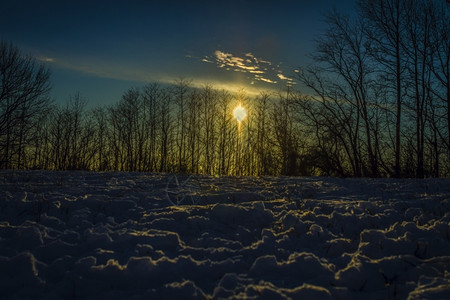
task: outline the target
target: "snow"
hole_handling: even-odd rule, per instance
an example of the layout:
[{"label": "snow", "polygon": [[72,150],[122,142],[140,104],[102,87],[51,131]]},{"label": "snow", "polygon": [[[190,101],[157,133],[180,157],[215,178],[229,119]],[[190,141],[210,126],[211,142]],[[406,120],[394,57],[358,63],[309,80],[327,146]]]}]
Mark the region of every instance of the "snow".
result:
[{"label": "snow", "polygon": [[117,299],[357,299],[450,299],[450,179],[347,179],[329,178],[176,176],[172,174],[27,171],[0,171],[0,288],[3,297],[10,299],[36,298],[55,299]]}]

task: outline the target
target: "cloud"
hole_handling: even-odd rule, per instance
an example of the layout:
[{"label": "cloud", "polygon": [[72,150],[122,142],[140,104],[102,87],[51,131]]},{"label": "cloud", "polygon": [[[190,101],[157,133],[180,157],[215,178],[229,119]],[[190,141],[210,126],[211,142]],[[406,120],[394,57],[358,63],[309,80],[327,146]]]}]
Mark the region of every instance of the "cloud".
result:
[{"label": "cloud", "polygon": [[250,85],[243,85],[243,84],[231,81],[213,79],[209,78],[201,77],[193,78],[192,86],[198,88],[203,88],[207,84],[211,85],[214,88],[220,90],[225,90],[233,94],[244,91],[247,95],[251,96],[255,96],[260,95],[261,92],[270,92],[275,93],[278,91],[275,89],[259,89],[258,87],[254,86],[250,82]]},{"label": "cloud", "polygon": [[54,58],[42,56],[41,57],[37,57],[38,60],[44,62],[48,62],[52,63],[56,61]]},{"label": "cloud", "polygon": [[287,85],[291,86],[295,84],[296,84],[293,79],[285,76],[281,73],[278,73],[277,75],[279,79],[280,79],[286,82]]},{"label": "cloud", "polygon": [[147,82],[157,80],[160,76],[150,71],[140,68],[136,68],[130,67],[124,64],[108,62],[94,59],[64,58],[58,57],[58,59],[46,57],[39,57],[38,60],[45,62],[51,62],[53,67],[68,70],[79,72],[101,78],[105,78],[126,81],[134,81]]},{"label": "cloud", "polygon": [[[83,73],[98,77],[118,80],[147,83],[156,81],[165,84],[172,84],[179,74],[155,73],[149,70],[142,68],[135,68],[122,64],[96,60],[88,60],[72,58],[72,59],[57,57],[59,58],[40,57],[39,60],[53,63],[54,67]],[[208,84],[217,89],[222,90],[226,90],[232,93],[236,93],[244,89],[247,94],[253,96],[259,95],[262,90],[255,86],[248,85],[228,79],[215,79],[214,76],[206,76],[196,74],[187,78],[192,79],[192,86],[201,88]],[[264,91],[270,91],[275,93],[276,89],[265,88]],[[210,59],[210,63],[216,63]]]},{"label": "cloud", "polygon": [[209,63],[215,63],[208,58],[206,57],[202,59],[201,60],[201,61]]},{"label": "cloud", "polygon": [[253,63],[252,60],[239,57],[233,55],[228,53],[225,53],[219,50],[216,50],[214,54],[217,62],[219,66],[223,67],[224,66],[229,66],[244,72],[249,71],[254,71],[258,69],[258,66]]},{"label": "cloud", "polygon": [[247,77],[248,82],[245,84],[248,86],[255,86],[259,83],[265,85],[265,88],[269,88],[268,85],[278,85],[277,88],[283,88],[287,85],[291,86],[296,83],[290,78],[284,75],[281,66],[284,63],[280,62],[274,63],[269,60],[258,57],[251,52],[236,54],[220,50],[215,50],[213,53],[199,57],[191,54],[185,56],[202,62],[215,65],[218,68],[225,71],[242,74]]},{"label": "cloud", "polygon": [[[217,68],[217,72],[211,72],[210,68],[206,73],[194,67],[181,75],[194,80],[192,81],[201,86],[206,83],[212,84],[215,88],[228,90],[234,92],[244,87],[249,94],[255,95],[262,91],[272,91],[274,92],[283,87],[276,85],[284,82],[277,74],[282,74],[282,72],[263,60],[250,53],[246,53],[240,56],[218,50],[207,56],[186,55],[187,58],[202,62],[205,67],[207,63],[212,68]],[[52,67],[80,72],[102,78],[106,78],[124,81],[139,82],[151,82],[156,81],[162,83],[172,83],[180,74],[174,73],[169,70],[157,71],[139,66],[132,66],[126,63],[118,61],[113,62],[100,59],[91,58],[89,59],[77,57],[59,57],[61,56],[52,57],[42,56],[38,58],[41,61],[51,63]]]},{"label": "cloud", "polygon": [[260,77],[259,80],[266,82],[275,84],[276,83],[278,82],[276,81],[275,81],[262,77]]},{"label": "cloud", "polygon": [[[277,83],[277,81],[273,79],[273,75],[268,73],[268,66],[272,65],[272,63],[266,60],[259,59],[251,53],[245,53],[242,57],[221,51],[222,50],[217,50],[214,52],[214,56],[216,64],[219,68],[224,68],[227,70],[232,70],[236,72],[250,73],[250,79],[253,84],[255,80],[273,84]],[[211,62],[211,58],[209,56],[205,56],[201,61],[207,62]]]},{"label": "cloud", "polygon": [[282,80],[287,80],[290,78],[288,78],[282,74],[280,73],[276,75]]}]

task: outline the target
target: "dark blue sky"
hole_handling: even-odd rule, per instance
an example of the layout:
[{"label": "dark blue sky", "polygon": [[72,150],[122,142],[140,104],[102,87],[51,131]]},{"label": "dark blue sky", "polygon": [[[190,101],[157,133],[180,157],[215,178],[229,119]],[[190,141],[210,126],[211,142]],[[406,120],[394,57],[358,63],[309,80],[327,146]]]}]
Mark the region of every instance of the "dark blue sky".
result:
[{"label": "dark blue sky", "polygon": [[112,103],[118,100],[126,89],[156,81],[163,83],[172,82],[179,77],[192,79],[195,86],[210,83],[215,87],[233,90],[243,88],[249,93],[265,90],[280,90],[284,88],[295,68],[308,63],[308,55],[314,48],[313,40],[324,30],[323,13],[334,7],[345,13],[352,13],[354,0],[272,1],[160,1],[129,0],[125,1],[47,1],[3,0],[1,5],[2,15],[0,19],[0,38],[14,43],[24,52],[30,54],[47,63],[52,72],[52,97],[61,102],[78,92],[91,103]]}]

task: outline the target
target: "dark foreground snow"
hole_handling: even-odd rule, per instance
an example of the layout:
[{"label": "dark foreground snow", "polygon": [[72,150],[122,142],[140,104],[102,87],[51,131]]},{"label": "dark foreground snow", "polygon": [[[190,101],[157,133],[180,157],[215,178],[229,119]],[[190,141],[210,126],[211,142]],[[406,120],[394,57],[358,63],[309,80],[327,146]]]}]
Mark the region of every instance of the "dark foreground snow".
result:
[{"label": "dark foreground snow", "polygon": [[0,298],[91,299],[203,299],[207,298],[264,299],[450,299],[450,179],[413,180],[308,178],[242,178],[194,176],[190,177],[159,174],[24,171],[18,172],[0,171]]}]

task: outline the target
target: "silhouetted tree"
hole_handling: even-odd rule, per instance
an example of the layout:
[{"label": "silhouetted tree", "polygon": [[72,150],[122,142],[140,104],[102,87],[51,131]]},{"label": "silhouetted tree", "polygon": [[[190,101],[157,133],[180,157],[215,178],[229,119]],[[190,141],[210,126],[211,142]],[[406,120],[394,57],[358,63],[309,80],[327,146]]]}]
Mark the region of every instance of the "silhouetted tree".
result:
[{"label": "silhouetted tree", "polygon": [[101,171],[111,170],[111,166],[109,160],[111,154],[108,149],[108,124],[107,120],[108,118],[106,109],[102,107],[98,107],[92,110],[91,117],[93,121],[94,133],[94,137],[95,161],[96,163],[94,169]]},{"label": "silhouetted tree", "polygon": [[271,156],[269,137],[270,134],[269,119],[270,94],[262,92],[255,100],[254,110],[254,116],[256,124],[256,138],[254,147],[254,151],[256,156],[256,175],[264,175],[271,174],[273,166],[271,161],[272,155]]},{"label": "silhouetted tree", "polygon": [[144,106],[143,110],[145,115],[143,122],[145,123],[146,141],[145,147],[146,149],[146,167],[145,169],[149,171],[157,171],[159,153],[158,152],[158,141],[159,137],[158,132],[158,125],[160,122],[160,107],[159,107],[163,91],[161,86],[156,83],[151,84],[147,84],[144,88],[143,92]]},{"label": "silhouetted tree", "polygon": [[297,139],[294,132],[294,103],[290,96],[289,88],[286,97],[280,94],[279,99],[272,107],[270,114],[274,137],[273,140],[275,146],[278,154],[279,168],[280,175],[295,175],[296,171],[298,154],[297,149]]},{"label": "silhouetted tree", "polygon": [[361,10],[361,15],[362,21],[366,24],[364,30],[371,43],[368,49],[369,53],[374,59],[378,65],[382,67],[379,71],[380,75],[377,79],[381,81],[380,88],[384,89],[394,97],[394,110],[388,112],[393,114],[395,122],[394,153],[395,158],[393,175],[398,178],[401,174],[401,129],[403,100],[402,99],[405,94],[405,87],[406,83],[404,82],[406,65],[407,61],[402,47],[406,28],[405,21],[405,17],[408,7],[405,0],[375,0],[373,1],[359,1],[358,4]]},{"label": "silhouetted tree", "polygon": [[160,137],[160,165],[159,172],[167,172],[174,171],[173,164],[173,152],[172,148],[174,144],[173,134],[174,129],[172,113],[172,102],[173,100],[171,94],[166,89],[162,91],[161,96],[159,103],[160,121],[159,127]]},{"label": "silhouetted tree", "polygon": [[[447,156],[446,162],[447,167],[445,170],[447,177],[450,173],[450,65],[450,9],[449,1],[446,5],[442,2],[434,1],[432,9],[429,10],[429,16],[431,24],[430,38],[431,46],[433,50],[429,60],[430,66],[436,85],[430,88],[430,93],[437,101],[432,104],[433,110],[432,109],[433,116],[432,117],[436,122],[432,122],[434,136],[433,141],[436,157],[435,159],[436,169],[439,164],[439,154],[436,152],[438,147],[437,142],[439,140],[443,142]],[[435,113],[435,109],[442,107],[443,115]],[[440,120],[444,120],[442,128],[436,123]]]},{"label": "silhouetted tree", "polygon": [[176,108],[176,139],[178,162],[178,172],[187,172],[186,159],[186,154],[187,150],[186,146],[187,134],[187,111],[188,107],[187,102],[189,98],[189,94],[188,96],[190,82],[180,77],[175,83],[172,88],[173,88],[173,101]]},{"label": "silhouetted tree", "polygon": [[[316,61],[322,63],[328,71],[337,76],[337,86],[334,87],[342,100],[355,107],[355,117],[357,121],[357,127],[355,131],[355,139],[358,144],[358,151],[362,151],[367,152],[367,160],[369,165],[370,173],[365,175],[378,176],[378,161],[373,141],[377,132],[373,131],[372,116],[372,111],[369,107],[372,105],[374,100],[372,96],[373,69],[369,60],[369,56],[366,50],[369,42],[364,35],[363,23],[357,21],[353,22],[347,17],[341,15],[334,11],[327,16],[329,28],[322,39],[318,43],[318,51],[315,57]],[[360,138],[364,139],[364,143],[359,141]],[[365,165],[362,165],[363,169],[366,169]]]},{"label": "silhouetted tree", "polygon": [[49,77],[50,75],[49,71],[44,65],[37,63],[35,59],[20,52],[18,48],[11,43],[0,41],[0,168],[11,168],[24,167],[25,163],[26,147],[32,142],[33,134],[32,136],[33,129],[36,124],[36,118],[40,112],[47,109],[49,103],[48,94],[50,87]]},{"label": "silhouetted tree", "polygon": [[231,163],[231,154],[234,149],[233,145],[235,144],[229,142],[232,138],[232,131],[233,133],[232,124],[233,123],[232,116],[232,96],[229,92],[225,91],[221,91],[218,97],[218,104],[217,133],[218,137],[217,144],[217,152],[218,161],[217,174],[228,175],[230,171]]}]

